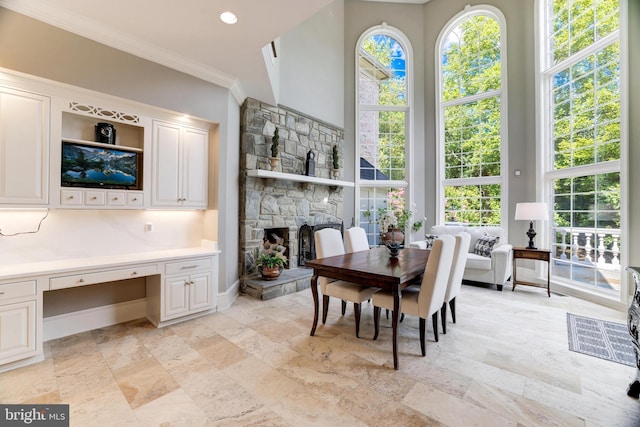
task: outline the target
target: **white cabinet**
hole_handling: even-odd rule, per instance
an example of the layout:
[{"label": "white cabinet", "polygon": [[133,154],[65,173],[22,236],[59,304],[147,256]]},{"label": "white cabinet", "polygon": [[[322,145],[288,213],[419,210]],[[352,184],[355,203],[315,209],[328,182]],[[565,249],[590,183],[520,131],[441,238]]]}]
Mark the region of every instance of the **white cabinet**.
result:
[{"label": "white cabinet", "polygon": [[19,282],[0,285],[0,365],[36,355],[38,350],[36,337],[37,333],[36,312],[38,301],[36,285],[35,281]]},{"label": "white cabinet", "polygon": [[166,276],[164,280],[161,298],[161,320],[164,321],[214,308],[217,291],[216,283],[212,272],[217,271],[217,257],[196,258],[167,263],[165,267]]},{"label": "white cabinet", "polygon": [[48,97],[11,89],[0,86],[0,204],[34,206],[48,204],[48,173],[49,119],[50,101]]},{"label": "white cabinet", "polygon": [[153,130],[153,160],[152,197],[151,204],[155,207],[182,207],[206,209],[207,205],[208,161],[208,154],[209,136],[206,130],[190,128],[170,123],[154,121]]}]

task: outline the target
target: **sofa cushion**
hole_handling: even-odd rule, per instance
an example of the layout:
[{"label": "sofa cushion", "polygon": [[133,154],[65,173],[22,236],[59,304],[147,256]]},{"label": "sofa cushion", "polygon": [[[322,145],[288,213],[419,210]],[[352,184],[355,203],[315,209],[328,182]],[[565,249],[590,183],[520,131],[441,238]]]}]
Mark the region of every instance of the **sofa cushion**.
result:
[{"label": "sofa cushion", "polygon": [[467,255],[467,260],[465,265],[465,269],[491,270],[492,268],[492,262],[491,258],[486,257],[471,253]]},{"label": "sofa cushion", "polygon": [[478,239],[475,244],[474,250],[474,254],[486,257],[491,257],[491,253],[494,247],[500,238],[497,236],[485,236]]}]

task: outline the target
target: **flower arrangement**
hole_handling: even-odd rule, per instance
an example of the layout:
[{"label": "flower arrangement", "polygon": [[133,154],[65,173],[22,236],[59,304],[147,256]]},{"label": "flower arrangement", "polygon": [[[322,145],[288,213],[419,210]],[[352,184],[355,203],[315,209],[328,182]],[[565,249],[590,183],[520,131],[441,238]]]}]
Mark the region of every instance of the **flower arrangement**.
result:
[{"label": "flower arrangement", "polygon": [[286,247],[282,245],[276,243],[272,243],[267,240],[265,240],[263,245],[264,249],[258,256],[257,261],[257,265],[261,267],[273,268],[278,267],[282,267],[286,264],[287,260],[284,254]]},{"label": "flower arrangement", "polygon": [[[387,195],[387,207],[377,209],[377,220],[379,227],[381,233],[391,229],[399,229],[405,231],[409,225],[412,231],[417,231],[423,226],[423,220],[411,222],[415,211],[415,204],[412,204],[410,209],[406,209],[405,192],[405,188],[391,190]],[[371,221],[371,211],[367,210],[362,214]]]}]

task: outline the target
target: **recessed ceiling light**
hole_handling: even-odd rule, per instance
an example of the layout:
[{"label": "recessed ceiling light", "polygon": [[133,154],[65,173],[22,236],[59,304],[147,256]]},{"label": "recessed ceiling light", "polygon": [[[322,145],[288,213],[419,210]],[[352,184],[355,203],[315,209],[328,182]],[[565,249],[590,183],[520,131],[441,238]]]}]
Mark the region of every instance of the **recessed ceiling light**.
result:
[{"label": "recessed ceiling light", "polygon": [[222,21],[227,24],[234,24],[238,21],[236,15],[231,12],[227,11],[224,12],[222,12],[219,16]]}]

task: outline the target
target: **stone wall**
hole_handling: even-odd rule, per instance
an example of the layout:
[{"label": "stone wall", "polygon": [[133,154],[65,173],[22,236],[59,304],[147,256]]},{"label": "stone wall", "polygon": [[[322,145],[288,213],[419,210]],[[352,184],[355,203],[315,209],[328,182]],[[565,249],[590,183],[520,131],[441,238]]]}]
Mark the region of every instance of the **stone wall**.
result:
[{"label": "stone wall", "polygon": [[306,223],[310,225],[343,222],[343,187],[301,183],[280,179],[248,177],[246,171],[258,169],[271,170],[269,159],[271,153],[272,137],[277,127],[279,134],[280,161],[275,171],[289,174],[304,175],[308,151],[312,149],[315,154],[315,177],[331,179],[333,146],[337,144],[340,157],[340,171],[343,165],[344,130],[281,106],[276,107],[248,98],[241,108],[240,223],[240,263],[241,281],[257,274],[256,259],[263,242],[264,230],[268,228],[286,227],[289,231],[289,247],[290,261],[287,268],[296,269],[298,261],[298,229]]}]

